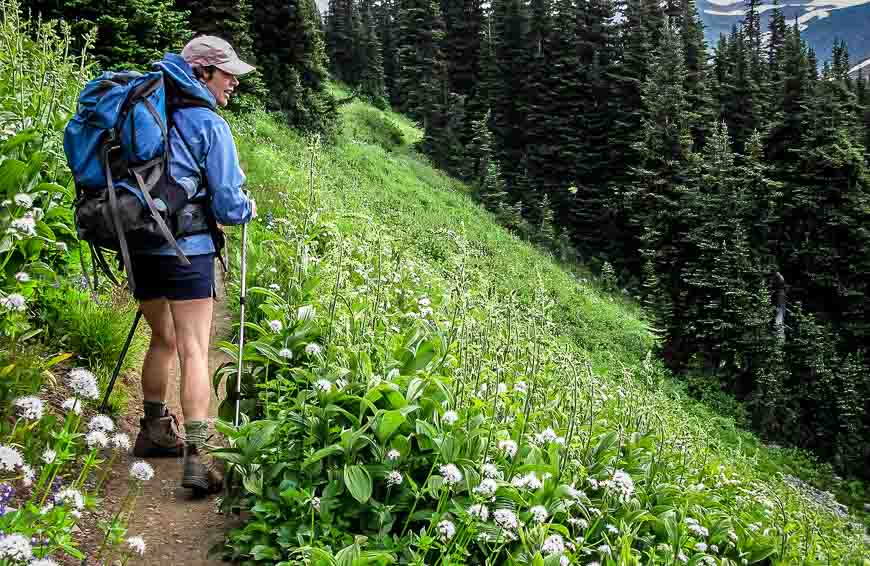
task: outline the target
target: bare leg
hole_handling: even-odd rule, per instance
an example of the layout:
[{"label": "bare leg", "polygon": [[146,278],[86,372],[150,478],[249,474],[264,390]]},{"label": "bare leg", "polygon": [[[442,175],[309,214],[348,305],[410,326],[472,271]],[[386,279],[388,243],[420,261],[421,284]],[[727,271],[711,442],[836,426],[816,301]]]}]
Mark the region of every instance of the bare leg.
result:
[{"label": "bare leg", "polygon": [[169,375],[173,372],[177,356],[176,336],[171,312],[168,303],[164,298],[141,302],[140,308],[151,329],[151,338],[149,347],[144,360],[142,371],[142,385],[143,397],[145,401],[165,402],[167,394]]},{"label": "bare leg", "polygon": [[208,369],[208,354],[212,320],[213,298],[182,301],[173,301],[169,303],[173,321],[181,363],[181,401],[185,421],[205,421],[208,417],[211,396]]}]

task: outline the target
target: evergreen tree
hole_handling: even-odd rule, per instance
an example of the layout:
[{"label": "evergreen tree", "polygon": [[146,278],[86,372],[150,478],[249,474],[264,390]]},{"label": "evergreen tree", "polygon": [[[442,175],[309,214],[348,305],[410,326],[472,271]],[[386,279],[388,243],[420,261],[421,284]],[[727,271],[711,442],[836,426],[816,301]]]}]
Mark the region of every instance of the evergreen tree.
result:
[{"label": "evergreen tree", "polygon": [[71,23],[73,37],[83,37],[92,27],[97,29],[96,40],[90,51],[103,70],[136,69],[146,71],[151,70],[151,63],[161,59],[166,51],[179,51],[192,36],[188,26],[188,13],[176,9],[173,0],[68,0],[59,3],[54,0],[32,0],[29,4],[31,15],[45,19],[63,19]]},{"label": "evergreen tree", "polygon": [[524,99],[526,92],[527,45],[528,19],[523,3],[519,0],[494,0],[493,5],[492,24],[490,32],[491,56],[490,82],[488,90],[491,112],[494,152],[500,166],[502,179],[508,192],[515,201],[522,200],[520,186],[525,173],[524,166],[527,141],[526,136],[527,119],[525,113],[527,106]]},{"label": "evergreen tree", "polygon": [[[629,225],[625,238],[631,238],[627,245],[633,247],[632,256],[638,259],[643,249],[648,262],[652,261],[657,275],[669,274],[669,279],[679,272],[674,263],[679,255],[678,242],[682,222],[677,214],[679,195],[678,186],[685,182],[685,176],[691,152],[691,136],[688,103],[684,89],[686,72],[680,47],[680,38],[673,26],[668,25],[653,59],[649,76],[644,83],[642,94],[645,113],[642,123],[641,136],[635,147],[640,157],[639,165],[634,169],[634,180],[622,191]],[[663,281],[667,289],[679,289],[678,281]]]},{"label": "evergreen tree", "polygon": [[353,70],[353,60],[355,45],[355,28],[353,18],[353,12],[354,0],[329,0],[326,27],[325,43],[331,70],[335,77],[339,80],[352,83],[351,78]]},{"label": "evergreen tree", "polygon": [[373,6],[373,13],[376,23],[376,34],[380,40],[381,54],[381,59],[383,67],[385,92],[391,104],[398,104],[397,74],[398,66],[395,39],[395,32],[396,20],[395,15],[397,4],[396,0],[381,0]]},{"label": "evergreen tree", "polygon": [[290,124],[305,131],[318,132],[329,136],[333,134],[337,117],[336,101],[325,91],[327,75],[327,60],[323,40],[313,14],[316,8],[313,0],[295,0],[289,2],[282,0],[258,0],[254,6],[252,24],[254,43],[264,80],[270,92],[269,107],[284,112]]},{"label": "evergreen tree", "polygon": [[446,67],[441,45],[444,38],[444,25],[440,10],[440,4],[434,0],[402,0],[399,16],[398,43],[397,42],[399,68],[398,77],[399,103],[401,110],[422,124],[425,130],[431,118],[444,111],[444,106],[447,102]]},{"label": "evergreen tree", "polygon": [[378,35],[371,6],[367,6],[362,19],[362,27],[364,31],[363,44],[364,57],[359,79],[361,92],[378,107],[386,108],[386,97],[385,78],[381,45]]}]

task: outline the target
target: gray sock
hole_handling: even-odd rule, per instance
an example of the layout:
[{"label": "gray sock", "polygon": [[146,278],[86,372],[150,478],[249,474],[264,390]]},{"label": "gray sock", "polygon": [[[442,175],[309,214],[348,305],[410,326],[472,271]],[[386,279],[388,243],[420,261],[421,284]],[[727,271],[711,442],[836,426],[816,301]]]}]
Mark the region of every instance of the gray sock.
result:
[{"label": "gray sock", "polygon": [[186,443],[201,449],[204,444],[205,444],[208,430],[208,422],[204,420],[200,420],[196,421],[188,421],[184,423]]},{"label": "gray sock", "polygon": [[143,404],[144,406],[144,414],[145,418],[159,418],[164,416],[165,412],[165,403],[162,401],[154,401],[144,400]]}]

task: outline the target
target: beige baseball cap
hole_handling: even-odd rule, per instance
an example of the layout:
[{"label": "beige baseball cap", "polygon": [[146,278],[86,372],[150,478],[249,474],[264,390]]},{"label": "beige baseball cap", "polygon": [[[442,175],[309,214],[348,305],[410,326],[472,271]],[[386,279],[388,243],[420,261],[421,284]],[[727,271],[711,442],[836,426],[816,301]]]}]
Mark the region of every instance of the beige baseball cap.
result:
[{"label": "beige baseball cap", "polygon": [[192,66],[214,66],[228,73],[235,75],[242,75],[254,71],[255,67],[242,61],[228,42],[216,36],[203,35],[195,38],[186,44],[181,54],[185,61]]}]

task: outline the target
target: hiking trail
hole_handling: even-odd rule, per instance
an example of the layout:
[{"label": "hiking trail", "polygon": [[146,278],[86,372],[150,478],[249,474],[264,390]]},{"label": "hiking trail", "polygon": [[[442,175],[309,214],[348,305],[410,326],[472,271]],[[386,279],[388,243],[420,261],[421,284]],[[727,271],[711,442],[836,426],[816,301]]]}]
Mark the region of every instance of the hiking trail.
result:
[{"label": "hiking trail", "polygon": [[[181,487],[182,458],[148,458],[155,471],[154,477],[144,484],[142,493],[137,500],[125,537],[143,536],[146,546],[145,555],[129,560],[128,565],[178,564],[197,566],[226,564],[216,557],[207,557],[209,549],[221,540],[225,531],[237,519],[219,514],[216,510],[217,500],[222,494],[196,499],[192,498],[190,491]],[[87,565],[91,565],[104,536],[98,526],[100,520],[111,520],[127,493],[130,464],[139,459],[133,456],[132,450],[119,456],[113,465],[110,478],[107,482],[104,498],[95,512],[86,513],[79,527],[81,531],[76,536],[80,543],[80,549],[88,558]],[[223,274],[216,270],[217,300],[214,305],[209,355],[209,380],[219,365],[226,361],[227,356],[215,348],[215,343],[226,335],[232,323],[225,301]],[[139,430],[139,420],[143,413],[138,364],[133,370],[121,375],[130,397],[127,411],[117,419],[116,424],[119,430],[128,434],[132,445]],[[179,398],[178,365],[178,360],[169,382],[167,406],[178,418],[180,430],[183,434],[183,416]],[[215,433],[213,424],[219,401],[209,381],[211,400],[209,410],[210,434]],[[80,562],[65,556],[64,564],[80,566]],[[143,323],[140,328],[149,333],[148,325]]]}]

